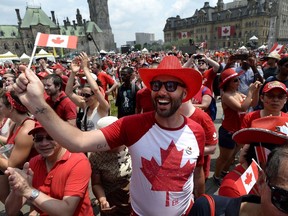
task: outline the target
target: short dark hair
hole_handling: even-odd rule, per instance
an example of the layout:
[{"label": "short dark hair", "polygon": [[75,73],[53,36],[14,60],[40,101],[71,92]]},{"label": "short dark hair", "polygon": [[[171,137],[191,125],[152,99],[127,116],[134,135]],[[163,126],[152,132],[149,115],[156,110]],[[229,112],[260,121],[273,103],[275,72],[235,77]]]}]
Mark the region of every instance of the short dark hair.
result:
[{"label": "short dark hair", "polygon": [[63,81],[60,75],[56,74],[51,74],[47,75],[44,79],[45,80],[52,79],[53,83],[55,86],[55,87],[59,87],[60,92],[61,91],[63,83]]},{"label": "short dark hair", "polygon": [[121,70],[121,74],[122,72],[131,74],[135,71],[130,67],[123,67]]}]

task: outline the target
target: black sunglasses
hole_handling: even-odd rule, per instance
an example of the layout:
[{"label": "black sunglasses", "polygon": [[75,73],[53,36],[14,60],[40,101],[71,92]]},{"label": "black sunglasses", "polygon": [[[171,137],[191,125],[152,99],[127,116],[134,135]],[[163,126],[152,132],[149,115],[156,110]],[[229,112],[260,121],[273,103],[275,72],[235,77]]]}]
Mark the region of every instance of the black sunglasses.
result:
[{"label": "black sunglasses", "polygon": [[47,141],[51,141],[54,139],[50,136],[48,135],[46,136],[34,136],[33,141],[36,142],[42,142],[44,139],[45,137]]},{"label": "black sunglasses", "polygon": [[266,181],[271,191],[271,201],[274,206],[279,210],[287,214],[288,212],[288,191],[283,189],[276,186],[272,186],[267,178]]},{"label": "black sunglasses", "polygon": [[164,86],[166,90],[166,91],[171,92],[177,91],[176,90],[178,86],[178,85],[182,87],[186,87],[185,85],[176,81],[172,81],[162,82],[158,80],[156,81],[152,81],[150,82],[151,90],[154,91],[159,91],[164,83]]},{"label": "black sunglasses", "polygon": [[82,97],[88,98],[94,95],[94,93],[90,94],[86,93],[81,94]]},{"label": "black sunglasses", "polygon": [[239,81],[239,78],[237,78],[232,81],[235,82],[235,83]]}]

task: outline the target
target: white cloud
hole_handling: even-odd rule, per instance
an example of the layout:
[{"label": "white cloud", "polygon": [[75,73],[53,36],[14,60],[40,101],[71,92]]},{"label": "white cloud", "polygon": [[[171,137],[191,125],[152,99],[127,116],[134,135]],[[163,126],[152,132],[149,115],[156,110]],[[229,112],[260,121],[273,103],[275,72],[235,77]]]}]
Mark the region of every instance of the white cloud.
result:
[{"label": "white cloud", "polygon": [[[126,0],[108,0],[110,22],[118,48],[127,41],[135,40],[135,33],[138,32],[155,33],[155,39],[163,39],[163,30],[167,18],[178,15],[182,18],[189,17],[193,15],[196,9],[200,9],[207,0]],[[8,24],[9,25],[17,25],[18,22],[15,10],[16,8],[20,9],[20,14],[23,19],[28,1],[28,5],[41,5],[41,7],[48,16],[51,16],[51,11],[55,11],[55,15],[61,25],[63,25],[63,21],[67,16],[71,22],[76,19],[76,11],[79,7],[83,19],[90,20],[89,10],[87,0],[71,0],[61,1],[51,0],[47,1],[35,0],[28,0],[24,1],[14,0],[8,0],[1,4],[0,11],[0,25]],[[218,0],[210,0],[210,6],[215,7]]]}]

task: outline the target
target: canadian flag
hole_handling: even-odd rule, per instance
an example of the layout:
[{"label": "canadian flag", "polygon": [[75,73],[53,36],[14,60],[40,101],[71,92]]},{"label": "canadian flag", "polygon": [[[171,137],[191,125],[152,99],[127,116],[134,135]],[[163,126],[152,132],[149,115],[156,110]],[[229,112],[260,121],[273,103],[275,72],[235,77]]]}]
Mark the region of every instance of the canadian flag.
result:
[{"label": "canadian flag", "polygon": [[218,27],[218,35],[219,37],[228,36],[233,36],[235,32],[235,26],[226,26],[222,27]]},{"label": "canadian flag", "polygon": [[270,150],[264,147],[260,146],[256,146],[254,147],[255,149],[256,156],[257,158],[257,162],[260,163],[265,163],[267,162],[267,158],[270,152]]},{"label": "canadian flag", "polygon": [[278,44],[277,42],[276,43],[275,42],[273,46],[270,50],[269,53],[274,52],[272,51],[279,53],[277,54],[281,54],[285,48],[285,45]]},{"label": "canadian flag", "polygon": [[258,165],[253,159],[252,162],[250,166],[247,169],[235,183],[234,183],[238,189],[238,190],[240,194],[248,194],[255,184],[257,182],[258,178],[258,173],[259,175],[258,169]]},{"label": "canadian flag", "polygon": [[36,46],[51,47],[58,47],[65,48],[76,49],[77,47],[78,36],[58,35],[54,34],[48,34],[40,33],[38,32],[36,37],[35,44]]},{"label": "canadian flag", "polygon": [[181,32],[181,38],[184,39],[188,37],[188,36],[187,32]]}]

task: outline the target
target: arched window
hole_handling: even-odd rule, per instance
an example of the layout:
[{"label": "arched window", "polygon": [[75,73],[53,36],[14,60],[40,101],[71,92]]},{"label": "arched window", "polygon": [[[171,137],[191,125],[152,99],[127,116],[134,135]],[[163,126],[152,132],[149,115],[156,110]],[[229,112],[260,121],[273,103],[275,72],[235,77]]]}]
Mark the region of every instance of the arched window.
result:
[{"label": "arched window", "polygon": [[7,50],[8,50],[9,46],[8,48],[8,44],[5,43],[4,45],[4,49]]},{"label": "arched window", "polygon": [[18,50],[19,48],[19,44],[17,43],[15,43],[15,49]]},{"label": "arched window", "polygon": [[4,36],[4,31],[1,30],[0,33],[0,37]]}]

